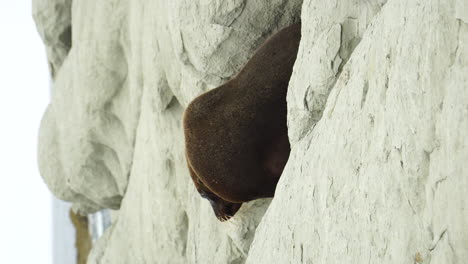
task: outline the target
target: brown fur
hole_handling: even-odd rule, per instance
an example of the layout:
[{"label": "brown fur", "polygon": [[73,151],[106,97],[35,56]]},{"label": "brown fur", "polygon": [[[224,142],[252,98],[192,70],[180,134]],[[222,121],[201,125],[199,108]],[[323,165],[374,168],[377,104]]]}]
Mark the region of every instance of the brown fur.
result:
[{"label": "brown fur", "polygon": [[279,31],[265,42],[255,53],[238,75],[223,85],[207,92],[194,99],[185,110],[183,123],[184,127],[187,162],[192,179],[199,193],[210,201],[217,217],[222,221],[229,219],[239,208],[242,202],[273,196],[277,183],[289,156],[290,147],[287,135],[286,116],[286,92],[296,57],[300,39],[300,24],[295,24]]}]

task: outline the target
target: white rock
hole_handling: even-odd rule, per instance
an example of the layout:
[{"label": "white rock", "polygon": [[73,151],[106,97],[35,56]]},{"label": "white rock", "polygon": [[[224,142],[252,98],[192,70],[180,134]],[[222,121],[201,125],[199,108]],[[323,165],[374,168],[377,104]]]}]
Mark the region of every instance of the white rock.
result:
[{"label": "white rock", "polygon": [[[326,63],[332,60],[335,51],[333,38],[336,27],[332,21],[339,22],[340,10],[335,8],[333,14],[323,16],[312,10],[322,10],[326,1],[305,1],[303,9],[303,37],[294,74],[290,83],[288,98],[290,134],[304,136],[293,144],[291,156],[276,191],[275,196],[257,231],[246,263],[464,263],[468,256],[467,202],[468,178],[468,148],[465,135],[468,130],[468,50],[467,45],[468,25],[453,15],[456,1],[416,1],[390,0],[371,21],[335,83],[322,81],[333,77],[333,67]],[[313,106],[323,103],[321,91],[331,89],[322,117],[311,131],[301,123],[305,119],[292,111],[304,111],[304,101]],[[342,5],[354,5],[355,1],[341,1]],[[311,28],[322,31],[317,34],[310,34]],[[305,88],[315,92],[308,98]],[[345,12],[347,17],[353,8],[349,6]],[[358,20],[361,14],[353,15]],[[303,114],[313,119],[314,115]]]},{"label": "white rock", "polygon": [[[185,161],[181,120],[184,107],[197,95],[224,82],[240,70],[263,40],[274,32],[299,20],[301,1],[274,0],[267,3],[247,1],[88,1],[74,1],[71,11],[72,23],[72,48],[56,76],[53,100],[44,117],[41,132],[39,161],[42,175],[51,190],[59,197],[74,202],[75,208],[86,214],[105,207],[117,208],[120,204],[118,216],[112,227],[98,243],[89,259],[89,263],[185,263],[189,262],[212,263],[241,263],[245,260],[256,228],[270,201],[263,200],[245,204],[232,221],[222,224],[216,219],[209,204],[198,195],[189,176]],[[38,25],[47,33],[48,25]]]},{"label": "white rock", "polygon": [[[102,208],[110,208],[117,209],[127,186],[127,182],[133,155],[133,145],[140,107],[139,102],[142,90],[140,86],[130,87],[136,78],[130,78],[125,54],[129,52],[120,30],[125,17],[118,10],[108,9],[105,2],[83,1],[74,5],[73,26],[73,45],[61,67],[57,69],[57,73],[54,84],[52,101],[42,122],[41,129],[39,164],[42,175],[51,189],[56,193],[73,192],[66,197],[55,194],[60,198],[74,202],[74,208],[88,214]],[[108,19],[96,20],[92,17],[105,17]],[[43,25],[46,33],[48,28]]]},{"label": "white rock", "polygon": [[49,66],[52,77],[56,76],[57,71],[62,65],[71,47],[71,10],[72,0],[33,0],[33,16],[37,26],[38,31],[46,47],[47,56],[49,61]]}]

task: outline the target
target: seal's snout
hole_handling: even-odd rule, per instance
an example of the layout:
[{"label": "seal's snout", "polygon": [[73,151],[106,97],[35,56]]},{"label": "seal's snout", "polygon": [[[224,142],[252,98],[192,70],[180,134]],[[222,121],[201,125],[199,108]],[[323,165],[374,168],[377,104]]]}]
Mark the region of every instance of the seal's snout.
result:
[{"label": "seal's snout", "polygon": [[199,192],[201,196],[209,201],[217,218],[221,221],[225,221],[231,218],[240,208],[242,204],[243,203],[233,203],[225,201],[213,193],[212,193],[208,191],[201,190]]},{"label": "seal's snout", "polygon": [[224,201],[218,202],[210,201],[211,204],[213,208],[215,214],[217,218],[221,221],[226,221],[230,219],[240,208],[241,207],[241,203],[229,203]]}]

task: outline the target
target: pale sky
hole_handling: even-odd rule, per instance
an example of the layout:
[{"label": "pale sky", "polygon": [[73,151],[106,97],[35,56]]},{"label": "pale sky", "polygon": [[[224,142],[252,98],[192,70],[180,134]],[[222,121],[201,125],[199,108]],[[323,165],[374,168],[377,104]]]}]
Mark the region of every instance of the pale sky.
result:
[{"label": "pale sky", "polygon": [[32,19],[31,10],[31,0],[22,0],[18,1],[0,1],[0,8],[0,176],[2,180],[0,186],[0,263],[46,263],[52,263],[52,230],[51,195],[38,172],[36,155],[38,130],[41,118],[49,99],[49,76],[44,47],[39,37]]}]

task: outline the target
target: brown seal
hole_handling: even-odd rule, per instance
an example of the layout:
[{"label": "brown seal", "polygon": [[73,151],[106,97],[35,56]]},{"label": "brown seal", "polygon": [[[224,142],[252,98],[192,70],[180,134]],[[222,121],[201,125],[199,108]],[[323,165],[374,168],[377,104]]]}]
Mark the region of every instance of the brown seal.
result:
[{"label": "brown seal", "polygon": [[300,41],[300,24],[295,24],[281,30],[266,41],[255,53],[238,75],[223,85],[207,92],[194,99],[185,110],[183,123],[185,136],[186,157],[190,173],[196,188],[202,197],[209,200],[218,219],[224,221],[233,216],[244,202],[260,198],[273,197],[277,183],[289,156],[290,146],[287,135],[286,112],[286,93]]}]

